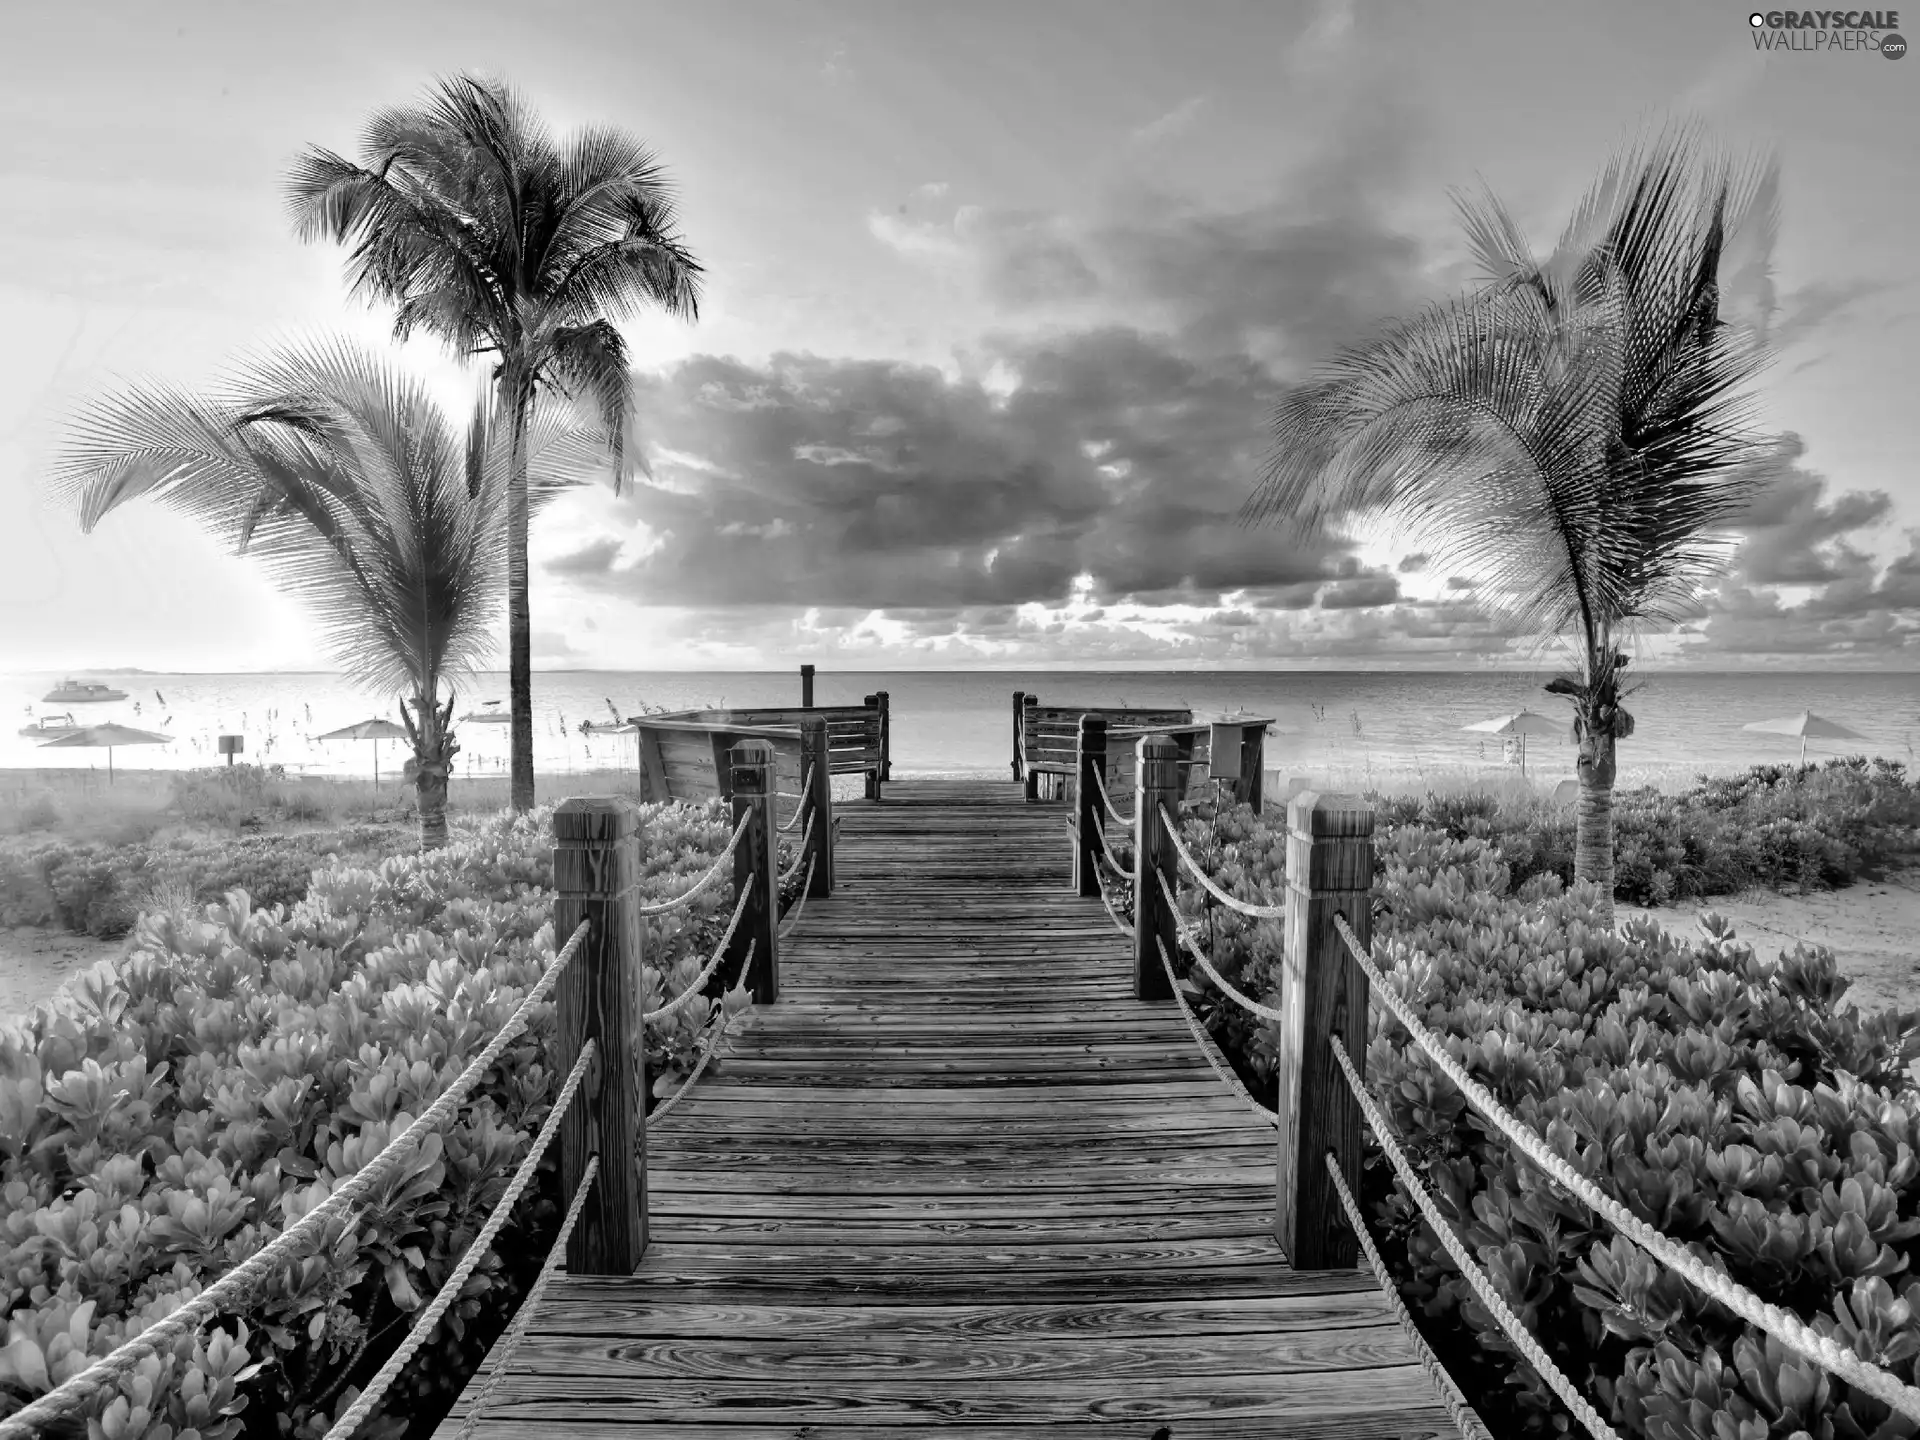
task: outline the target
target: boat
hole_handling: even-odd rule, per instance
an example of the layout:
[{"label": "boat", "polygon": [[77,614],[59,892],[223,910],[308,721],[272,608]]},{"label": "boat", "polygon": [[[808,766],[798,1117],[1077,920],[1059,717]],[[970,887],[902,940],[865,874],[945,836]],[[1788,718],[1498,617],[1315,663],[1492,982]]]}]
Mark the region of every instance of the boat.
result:
[{"label": "boat", "polygon": [[509,713],[498,708],[505,702],[496,700],[483,702],[486,708],[482,711],[470,712],[460,717],[461,723],[496,724],[509,724],[511,717]]},{"label": "boat", "polygon": [[77,724],[71,713],[41,716],[36,722],[19,730],[21,736],[37,739],[48,740],[62,738],[83,728]]},{"label": "boat", "polygon": [[48,703],[88,703],[118,701],[128,698],[127,693],[97,682],[79,681],[68,678],[61,681],[43,700]]}]

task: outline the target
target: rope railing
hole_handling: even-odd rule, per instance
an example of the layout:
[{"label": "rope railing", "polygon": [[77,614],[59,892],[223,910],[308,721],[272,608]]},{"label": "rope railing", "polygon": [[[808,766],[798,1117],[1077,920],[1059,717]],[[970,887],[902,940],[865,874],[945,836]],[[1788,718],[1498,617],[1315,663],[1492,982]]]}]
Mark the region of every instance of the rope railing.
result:
[{"label": "rope railing", "polygon": [[1108,871],[1116,887],[1131,888],[1131,882],[1126,878],[1117,865],[1113,865],[1101,852],[1104,848],[1104,843],[1092,853],[1099,897],[1111,921],[1122,934],[1132,939],[1136,934],[1136,928],[1122,919],[1112,902],[1105,879],[1101,878],[1103,870]]},{"label": "rope railing", "polygon": [[1114,823],[1126,826],[1133,825],[1133,818],[1123,814],[1115,807],[1108,794],[1101,771],[1101,766],[1090,767],[1094,780],[1097,793],[1102,805]]},{"label": "rope railing", "polygon": [[1179,939],[1195,963],[1222,992],[1249,1012],[1266,1021],[1278,1023],[1285,1019],[1283,1012],[1258,1003],[1243,994],[1220,975],[1200,948],[1185,919],[1179,912],[1173,892],[1162,872],[1155,870],[1154,874],[1164,896]]},{"label": "rope railing", "polygon": [[800,890],[792,913],[778,929],[778,937],[784,940],[798,922],[804,910],[807,899],[811,891],[815,865],[815,857],[809,855],[806,876]]},{"label": "rope railing", "polygon": [[491,1366],[487,1378],[462,1423],[458,1440],[469,1440],[496,1387],[524,1336],[528,1323],[566,1251],[567,1244],[581,1215],[599,1167],[599,1155],[588,1156],[577,1191],[542,1268],[517,1310],[508,1332],[489,1353],[488,1361]]},{"label": "rope railing", "polygon": [[1493,1440],[1490,1432],[1432,1351],[1407,1308],[1390,1273],[1383,1260],[1334,1156],[1330,1152],[1325,1158],[1337,1196],[1373,1272],[1386,1303],[1414,1347],[1417,1356],[1446,1405],[1463,1440]]},{"label": "rope railing", "polygon": [[[656,1107],[647,1118],[649,1125],[663,1119],[684,1098],[704,1071],[731,1021],[732,1015],[723,1006],[714,1021],[697,1063],[686,1079],[673,1095]],[[742,1013],[750,1013],[756,1008],[750,1001]],[[753,947],[750,943],[746,959],[750,963]]]},{"label": "rope railing", "polygon": [[489,1044],[427,1110],[322,1202],[248,1259],[226,1273],[198,1295],[0,1423],[0,1440],[35,1440],[54,1422],[71,1417],[108,1385],[116,1385],[147,1356],[200,1329],[213,1316],[243,1304],[258,1286],[325,1230],[331,1221],[393,1178],[400,1165],[427,1136],[446,1122],[507,1046],[524,1029],[530,1011],[545,998],[577,952],[589,926],[583,921]]},{"label": "rope railing", "polygon": [[1175,999],[1187,1025],[1203,1055],[1218,1077],[1256,1114],[1269,1126],[1277,1127],[1280,1119],[1275,1112],[1258,1101],[1219,1056],[1203,1025],[1187,1003],[1162,941],[1155,935],[1155,949],[1165,970]]},{"label": "rope railing", "polygon": [[700,996],[700,992],[726,955],[728,946],[752,897],[752,887],[742,886],[727,928],[701,972],[677,998],[667,1004],[642,1016],[643,1022],[648,1023],[668,1019]]},{"label": "rope railing", "polygon": [[790,830],[799,823],[803,814],[810,816],[807,824],[811,825],[811,807],[806,801],[811,797],[815,770],[815,764],[809,763],[800,787],[800,795],[787,798],[793,798],[799,801],[792,816],[777,827],[783,833]]},{"label": "rope railing", "polygon": [[[1438,1207],[1398,1145],[1390,1125],[1365,1085],[1337,1034],[1328,1042],[1368,1125],[1373,1130],[1402,1185],[1476,1295],[1517,1350],[1596,1440],[1619,1440],[1615,1431],[1600,1417],[1515,1314]],[[1352,1200],[1336,1165],[1331,1167],[1345,1200]],[[1365,1235],[1365,1227],[1356,1223],[1356,1233]],[[1357,1220],[1350,1209],[1349,1222]]]},{"label": "rope railing", "polygon": [[808,860],[812,853],[811,841],[814,829],[814,821],[811,813],[799,843],[798,851],[792,863],[779,873],[779,884],[784,885],[798,872],[802,862]]},{"label": "rope railing", "polygon": [[[728,844],[711,866],[693,886],[670,900],[653,904],[643,904],[637,908],[642,915],[653,915],[670,912],[689,903],[718,879],[726,862],[734,853],[752,821],[750,815],[743,815]],[[619,899],[640,889],[644,881],[636,880],[613,898]]]},{"label": "rope railing", "polygon": [[596,1043],[590,1039],[583,1046],[542,1127],[494,1209],[438,1293],[410,1328],[407,1336],[327,1433],[324,1440],[348,1440],[377,1406],[391,1384],[433,1332],[447,1309],[459,1298],[469,1276],[489,1250],[533,1176],[538,1163],[555,1136],[591,1062]]},{"label": "rope railing", "polygon": [[1125,868],[1114,854],[1106,837],[1105,826],[1096,811],[1094,817],[1094,827],[1098,853],[1103,856],[1106,862],[1116,874],[1125,874]]},{"label": "rope railing", "polygon": [[1257,919],[1284,919],[1286,911],[1284,905],[1258,905],[1238,899],[1217,885],[1203,870],[1180,837],[1178,824],[1162,804],[1160,810],[1163,823],[1177,856],[1194,879],[1218,901],[1238,913]]},{"label": "rope railing", "polygon": [[1744,1320],[1777,1339],[1784,1346],[1911,1419],[1920,1420],[1920,1391],[1881,1367],[1861,1359],[1788,1312],[1767,1303],[1723,1273],[1713,1269],[1600,1190],[1476,1082],[1413,1013],[1410,1007],[1372,962],[1343,916],[1336,916],[1335,925],[1351,957],[1387,1009],[1462,1094],[1530,1160],[1569,1193],[1660,1262]]}]

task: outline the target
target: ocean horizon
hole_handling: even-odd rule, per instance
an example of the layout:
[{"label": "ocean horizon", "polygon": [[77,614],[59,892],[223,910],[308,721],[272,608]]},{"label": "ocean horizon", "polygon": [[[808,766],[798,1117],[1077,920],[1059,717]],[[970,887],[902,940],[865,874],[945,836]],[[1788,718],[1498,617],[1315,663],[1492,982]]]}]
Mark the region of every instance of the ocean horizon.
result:
[{"label": "ocean horizon", "polygon": [[[1268,768],[1302,776],[1510,769],[1503,742],[1460,727],[1523,709],[1570,722],[1568,703],[1542,690],[1551,670],[985,670],[819,671],[816,704],[853,704],[881,689],[890,694],[894,775],[1010,775],[1012,693],[1036,693],[1047,704],[1168,706],[1272,716],[1277,730],[1267,741]],[[367,695],[328,671],[187,673],[119,669],[65,673],[112,680],[126,700],[74,705],[42,700],[63,675],[52,671],[0,674],[0,703],[18,717],[0,738],[0,770],[107,767],[104,750],[44,747],[13,732],[44,715],[70,711],[81,724],[112,722],[169,735],[170,744],[116,748],[114,770],[177,770],[222,764],[217,735],[242,734],[244,762],[285,765],[289,772],[340,776],[369,775],[375,758],[371,742],[320,741],[317,736],[377,715],[398,721],[397,702]],[[1860,753],[1912,764],[1920,730],[1920,677],[1898,672],[1706,672],[1648,670],[1627,702],[1637,729],[1620,747],[1621,783],[1652,782],[1798,760],[1798,740],[1743,731],[1744,723],[1812,710],[1861,733],[1859,742],[1814,741],[1808,759]],[[608,722],[653,708],[797,705],[801,697],[798,671],[535,671],[535,768],[546,774],[635,764],[633,738],[582,734],[581,721]],[[454,690],[459,775],[505,773],[508,727],[460,720],[508,698],[504,671],[483,671]],[[1565,733],[1528,741],[1528,771],[1544,784],[1573,775],[1574,747]],[[379,744],[382,776],[399,774],[405,742]]]}]

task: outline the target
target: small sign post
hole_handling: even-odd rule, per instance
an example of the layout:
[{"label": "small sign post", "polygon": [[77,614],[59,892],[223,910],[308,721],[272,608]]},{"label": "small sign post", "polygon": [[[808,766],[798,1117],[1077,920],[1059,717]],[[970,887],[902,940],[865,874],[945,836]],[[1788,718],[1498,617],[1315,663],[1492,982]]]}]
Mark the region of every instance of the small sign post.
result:
[{"label": "small sign post", "polygon": [[236,734],[218,736],[218,752],[227,756],[227,761],[229,768],[234,764],[233,756],[244,751],[244,736]]}]

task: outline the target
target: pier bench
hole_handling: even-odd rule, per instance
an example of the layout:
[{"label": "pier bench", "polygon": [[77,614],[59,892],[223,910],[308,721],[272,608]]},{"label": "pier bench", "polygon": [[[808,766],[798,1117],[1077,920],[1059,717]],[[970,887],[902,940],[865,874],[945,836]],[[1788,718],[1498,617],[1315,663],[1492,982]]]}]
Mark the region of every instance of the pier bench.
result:
[{"label": "pier bench", "polygon": [[[1104,780],[1117,804],[1133,787],[1134,742],[1150,733],[1169,736],[1179,748],[1182,798],[1197,778],[1203,780],[1216,773],[1234,779],[1234,797],[1260,811],[1263,796],[1264,740],[1273,717],[1212,715],[1187,709],[1046,704],[1027,692],[1014,692],[1014,779],[1024,779],[1028,801],[1070,795],[1077,773],[1082,717],[1099,721],[1103,725],[1107,757]],[[1225,758],[1231,745],[1234,764],[1213,765],[1216,744]]]}]

